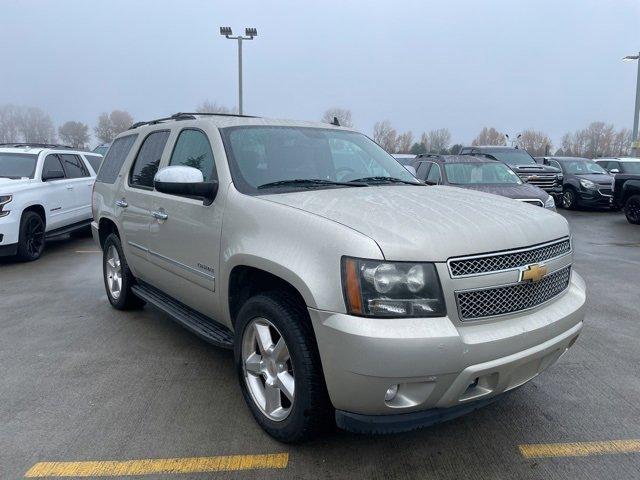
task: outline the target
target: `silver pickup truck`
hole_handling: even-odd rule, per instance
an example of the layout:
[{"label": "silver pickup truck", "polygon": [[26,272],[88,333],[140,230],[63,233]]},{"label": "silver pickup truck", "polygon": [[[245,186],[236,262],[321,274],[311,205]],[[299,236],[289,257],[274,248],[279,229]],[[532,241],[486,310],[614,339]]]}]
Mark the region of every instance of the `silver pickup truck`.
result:
[{"label": "silver pickup truck", "polygon": [[585,284],[572,267],[572,245],[567,222],[557,213],[502,197],[452,187],[424,185],[367,136],[339,126],[228,115],[177,114],[171,117],[138,124],[115,139],[99,172],[93,196],[93,234],[104,253],[104,281],[109,301],[118,310],[152,304],[212,344],[232,349],[243,395],[257,422],[276,439],[289,442],[304,440],[335,426],[358,432],[397,432],[428,425],[469,412],[526,383],[555,362],[578,338],[584,318]]}]

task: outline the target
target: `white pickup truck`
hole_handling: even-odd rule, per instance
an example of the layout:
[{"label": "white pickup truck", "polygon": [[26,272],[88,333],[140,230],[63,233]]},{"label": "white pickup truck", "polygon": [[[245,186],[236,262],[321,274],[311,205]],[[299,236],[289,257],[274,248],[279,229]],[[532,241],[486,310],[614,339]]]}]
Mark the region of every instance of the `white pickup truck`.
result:
[{"label": "white pickup truck", "polygon": [[46,239],[63,234],[73,233],[89,227],[92,218],[91,197],[96,175],[94,167],[100,164],[102,156],[57,145],[37,144],[0,144],[0,256],[15,256],[24,261],[36,260],[42,254]]}]

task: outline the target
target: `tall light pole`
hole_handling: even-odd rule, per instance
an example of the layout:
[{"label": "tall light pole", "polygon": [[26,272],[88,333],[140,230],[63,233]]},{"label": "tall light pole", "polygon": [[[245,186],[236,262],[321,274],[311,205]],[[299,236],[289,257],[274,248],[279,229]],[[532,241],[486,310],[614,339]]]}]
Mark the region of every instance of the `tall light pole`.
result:
[{"label": "tall light pole", "polygon": [[637,55],[633,55],[627,56],[622,59],[625,61],[636,61],[638,64],[638,70],[636,84],[636,95],[635,102],[634,119],[632,135],[632,155],[636,156],[640,156],[640,139],[638,136],[638,127],[640,111],[640,53]]},{"label": "tall light pole", "polygon": [[238,106],[239,114],[243,115],[243,95],[242,72],[242,44],[243,40],[253,40],[257,35],[257,28],[245,28],[245,36],[240,35],[236,36],[232,36],[232,29],[229,27],[220,27],[220,34],[224,36],[228,39],[237,40],[238,44],[238,89],[239,99]]}]

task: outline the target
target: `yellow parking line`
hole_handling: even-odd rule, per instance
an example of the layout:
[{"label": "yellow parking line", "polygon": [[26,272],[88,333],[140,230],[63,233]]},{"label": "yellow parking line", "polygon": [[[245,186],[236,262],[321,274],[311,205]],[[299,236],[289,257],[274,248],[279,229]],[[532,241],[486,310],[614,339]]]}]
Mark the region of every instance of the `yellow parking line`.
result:
[{"label": "yellow parking line", "polygon": [[640,439],[631,439],[627,440],[619,440],[588,442],[563,443],[541,444],[529,444],[519,445],[519,450],[523,457],[528,458],[561,457],[577,457],[593,455],[633,453],[640,453]]},{"label": "yellow parking line", "polygon": [[41,462],[34,465],[26,472],[25,477],[31,478],[54,477],[86,477],[149,475],[191,473],[202,473],[224,471],[235,471],[259,469],[285,469],[288,464],[288,453],[276,453],[278,454],[254,455],[240,455],[186,458],[149,459],[119,461],[51,462]]}]

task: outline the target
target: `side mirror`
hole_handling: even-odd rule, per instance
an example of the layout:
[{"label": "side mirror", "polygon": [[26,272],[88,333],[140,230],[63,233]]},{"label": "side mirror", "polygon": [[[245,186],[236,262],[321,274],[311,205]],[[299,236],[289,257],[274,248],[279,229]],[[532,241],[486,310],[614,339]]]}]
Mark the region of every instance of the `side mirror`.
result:
[{"label": "side mirror", "polygon": [[157,191],[168,194],[192,197],[202,198],[205,205],[210,205],[216,197],[218,186],[218,181],[205,182],[201,171],[193,167],[181,166],[169,166],[159,170],[154,177],[154,186]]},{"label": "side mirror", "polygon": [[614,168],[610,170],[609,169],[609,173],[615,174],[619,173],[619,169],[615,168]]},{"label": "side mirror", "polygon": [[42,179],[43,181],[47,181],[66,178],[65,177],[64,172],[59,170],[51,170],[44,172],[42,175]]},{"label": "side mirror", "polygon": [[415,177],[417,175],[417,171],[416,171],[415,167],[414,167],[410,165],[406,165],[405,168],[408,171]]}]

